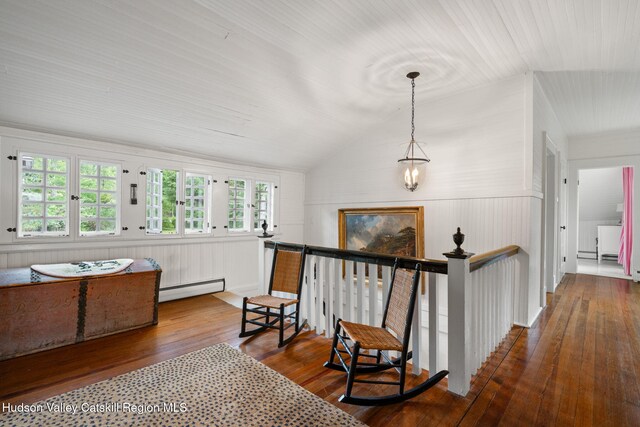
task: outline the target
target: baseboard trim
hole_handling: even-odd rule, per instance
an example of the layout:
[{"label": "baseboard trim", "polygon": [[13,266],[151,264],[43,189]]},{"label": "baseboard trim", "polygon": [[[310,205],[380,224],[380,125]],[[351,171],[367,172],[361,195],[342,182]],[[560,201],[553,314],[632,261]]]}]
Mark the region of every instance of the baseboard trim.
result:
[{"label": "baseboard trim", "polygon": [[159,302],[163,302],[173,300],[186,298],[195,296],[220,292],[225,290],[226,284],[224,279],[215,279],[215,280],[190,284],[178,285],[160,289]]},{"label": "baseboard trim", "polygon": [[523,324],[518,322],[514,322],[514,326],[515,325],[527,328],[531,328],[535,323],[544,309],[544,307],[539,307],[536,312],[534,316],[529,320],[528,324]]},{"label": "baseboard trim", "polygon": [[258,294],[258,284],[256,283],[257,284],[252,284],[241,286],[229,288],[225,289],[229,292],[232,292],[240,296],[254,296]]}]

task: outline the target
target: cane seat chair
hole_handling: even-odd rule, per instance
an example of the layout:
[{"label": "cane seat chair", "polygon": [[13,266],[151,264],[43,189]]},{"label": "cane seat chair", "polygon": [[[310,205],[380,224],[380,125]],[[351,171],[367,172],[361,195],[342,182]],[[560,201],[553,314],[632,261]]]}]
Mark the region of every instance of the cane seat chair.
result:
[{"label": "cane seat chair", "polygon": [[[416,396],[432,387],[448,374],[448,371],[441,371],[409,390],[405,390],[406,370],[407,361],[412,358],[412,352],[408,350],[411,326],[418,290],[421,266],[417,264],[412,270],[397,267],[397,259],[393,269],[391,285],[380,327],[350,322],[339,319],[336,323],[334,338],[329,359],[324,366],[328,368],[347,372],[346,392],[339,398],[339,402],[371,406],[398,403]],[[397,393],[381,396],[357,396],[352,394],[353,385],[357,382],[362,383],[395,385],[399,387]],[[356,378],[356,374],[370,374],[377,373],[395,368],[399,375],[398,381],[394,381]],[[389,350],[400,353],[399,357],[391,359],[388,354]],[[334,362],[337,357],[339,363]]]},{"label": "cane seat chair", "polygon": [[[301,250],[287,249],[280,249],[276,243],[273,254],[273,261],[270,278],[268,294],[243,299],[242,323],[240,337],[251,336],[269,329],[277,329],[279,333],[279,347],[286,345],[301,331],[306,324],[306,319],[300,322],[300,298],[304,275],[304,267],[307,249],[304,245]],[[292,295],[294,298],[289,298],[273,295],[274,292],[280,292]],[[285,331],[294,326],[294,331],[285,340]],[[247,317],[248,312],[260,315],[251,319]],[[247,331],[247,324],[259,326]],[[292,305],[294,309],[289,309]]]}]

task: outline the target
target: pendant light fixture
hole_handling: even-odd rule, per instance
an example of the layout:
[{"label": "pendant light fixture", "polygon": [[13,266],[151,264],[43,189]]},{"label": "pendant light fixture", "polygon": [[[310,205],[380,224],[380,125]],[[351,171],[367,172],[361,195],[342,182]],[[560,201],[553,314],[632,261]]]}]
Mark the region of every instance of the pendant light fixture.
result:
[{"label": "pendant light fixture", "polygon": [[426,165],[430,160],[417,142],[415,141],[414,136],[415,127],[414,123],[415,109],[415,79],[421,74],[418,72],[409,72],[406,77],[410,79],[412,88],[411,109],[411,139],[405,153],[404,157],[398,160],[398,164],[402,182],[405,189],[412,192],[416,190],[421,182],[424,178],[426,170]]}]

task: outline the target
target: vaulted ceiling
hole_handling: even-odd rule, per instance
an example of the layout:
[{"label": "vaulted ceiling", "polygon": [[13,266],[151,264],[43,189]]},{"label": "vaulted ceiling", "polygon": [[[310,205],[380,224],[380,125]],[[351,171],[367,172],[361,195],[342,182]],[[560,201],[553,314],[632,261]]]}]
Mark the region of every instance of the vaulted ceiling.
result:
[{"label": "vaulted ceiling", "polygon": [[280,0],[42,0],[0,0],[0,123],[169,150],[180,150],[205,156],[268,166],[306,170],[396,110],[408,107],[409,86],[405,74],[416,69],[422,73],[415,97],[423,101],[532,70],[543,71],[540,79],[568,134],[581,134],[623,127],[640,127],[640,0]]}]

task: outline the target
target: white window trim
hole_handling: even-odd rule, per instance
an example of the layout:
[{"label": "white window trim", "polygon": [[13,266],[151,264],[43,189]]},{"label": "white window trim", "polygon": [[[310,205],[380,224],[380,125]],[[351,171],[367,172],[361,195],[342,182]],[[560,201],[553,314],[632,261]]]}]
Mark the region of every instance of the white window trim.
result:
[{"label": "white window trim", "polygon": [[[70,157],[55,155],[43,154],[45,153],[37,154],[31,151],[18,152],[18,171],[17,175],[18,179],[17,194],[17,239],[47,238],[56,237],[70,237],[70,222],[71,218],[70,209],[70,199],[71,161]],[[46,229],[46,204],[46,193],[48,188],[57,189],[62,187],[47,187],[46,175],[47,173],[46,162],[47,159],[63,160],[67,163],[66,173],[66,187],[63,187],[66,192],[66,200],[64,203],[66,207],[65,228],[65,232],[51,232],[45,231],[27,234],[22,232],[22,223],[23,219],[22,210],[22,196],[24,187],[22,173],[23,175],[22,161],[25,156],[34,157],[43,157],[43,185],[34,187],[39,187],[43,190],[41,202],[43,206],[43,213],[41,217],[32,217],[42,219],[43,223],[43,229]],[[62,174],[58,172],[51,173]],[[54,203],[58,205],[63,203]]]},{"label": "white window trim", "polygon": [[[115,200],[116,200],[115,209],[116,209],[115,228],[114,232],[104,231],[82,232],[80,227],[83,219],[81,212],[82,203],[80,198],[78,201],[78,207],[77,211],[78,217],[77,224],[78,236],[82,238],[100,237],[109,236],[113,237],[121,235],[121,214],[122,210],[121,183],[122,166],[118,163],[105,161],[97,161],[85,158],[78,158],[77,179],[78,197],[81,197],[81,183],[82,177],[93,177],[81,174],[81,163],[85,162],[97,165],[101,168],[103,166],[116,166],[116,175],[115,179],[116,183]],[[97,201],[96,205],[98,213],[96,219],[99,226],[100,221],[99,206],[100,208],[99,198],[103,190],[100,189],[100,181],[101,177],[99,171],[96,177],[98,180],[98,188],[96,192]],[[107,193],[115,193],[111,191],[104,191]]]},{"label": "white window trim", "polygon": [[[245,223],[244,229],[233,229],[229,227],[229,206],[230,198],[227,199],[226,209],[227,233],[232,235],[251,234],[258,232],[262,232],[261,221],[258,227],[254,227],[255,215],[257,208],[255,198],[256,188],[259,183],[267,184],[269,187],[269,197],[267,211],[267,215],[268,231],[274,231],[275,227],[275,190],[277,187],[277,181],[268,178],[266,179],[259,177],[246,177],[230,176],[227,181],[236,180],[241,180],[246,182],[245,186],[244,213]],[[229,196],[229,187],[230,183],[227,184],[227,196]]]},{"label": "white window trim", "polygon": [[[184,201],[182,219],[181,223],[184,235],[203,235],[210,234],[212,230],[211,224],[212,210],[212,176],[205,173],[186,171],[184,173],[183,187]],[[203,211],[204,209],[204,215],[202,219],[204,227],[200,230],[187,229],[186,224],[187,217],[186,213],[189,208],[187,206],[187,199],[191,199],[191,205],[193,208],[194,195],[188,196],[186,195],[188,177],[200,177],[204,178],[205,184],[204,190],[205,189],[203,198],[204,202]]]},{"label": "white window trim", "polygon": [[[228,233],[236,234],[249,233],[252,231],[252,225],[253,219],[250,205],[253,198],[252,185],[253,180],[251,178],[239,177],[229,177],[227,181],[227,198],[226,221]],[[230,222],[229,215],[229,203],[231,200],[229,197],[229,190],[231,181],[245,181],[245,194],[243,202],[243,216],[244,228],[232,228],[229,226]],[[232,200],[236,201],[239,199],[234,199]]]},{"label": "white window trim", "polygon": [[[147,174],[145,196],[145,218],[146,228],[145,230],[147,235],[162,235],[162,204],[163,188],[162,169],[158,168],[147,168],[146,173]],[[153,201],[153,196],[158,195],[159,205],[151,205],[152,209],[157,208],[160,216],[154,216],[150,217],[148,213],[149,206],[148,202],[150,187],[149,181],[155,177],[159,177],[158,182],[152,182],[153,187],[160,191],[151,194],[151,198]],[[150,218],[157,223],[159,223],[159,227],[154,227],[150,226]]]},{"label": "white window trim", "polygon": [[[255,196],[257,193],[257,188],[258,184],[265,184],[268,186],[268,190],[267,211],[267,220],[268,227],[267,231],[273,231],[274,227],[274,203],[275,183],[271,181],[265,180],[257,179],[253,181],[252,189],[253,193],[252,197],[253,203],[260,202],[255,200]],[[259,206],[253,206],[252,219],[252,225],[255,218],[255,214],[260,211]],[[254,227],[254,231],[262,231],[261,222],[259,221],[258,227]]]},{"label": "white window trim", "polygon": [[[108,150],[85,144],[67,144],[67,140],[54,141],[42,140],[34,137],[28,138],[19,135],[6,137],[0,149],[7,156],[15,156],[8,166],[1,169],[3,182],[12,184],[4,187],[3,197],[13,202],[7,205],[2,212],[5,222],[16,231],[5,234],[0,242],[4,245],[16,244],[16,248],[62,248],[74,243],[80,243],[83,248],[99,240],[110,247],[145,245],[145,241],[161,245],[160,240],[172,240],[171,244],[181,244],[180,239],[219,239],[232,241],[237,238],[246,239],[262,230],[254,229],[253,211],[243,203],[246,214],[246,230],[227,231],[228,219],[228,189],[224,182],[226,177],[246,180],[249,203],[253,202],[255,181],[264,181],[273,183],[276,189],[272,194],[272,219],[268,221],[270,230],[275,232],[278,223],[280,198],[277,188],[282,178],[277,171],[265,171],[228,164],[223,165],[196,159],[169,158],[162,153],[140,152],[133,150]],[[178,180],[184,179],[186,172],[216,177],[212,181],[209,199],[209,233],[185,232],[184,209],[176,208],[178,220],[175,232],[168,234],[146,234],[146,171],[149,166],[179,172]],[[66,173],[68,188],[58,187],[68,195],[65,207],[66,232],[46,232],[36,235],[27,232],[25,237],[18,235],[18,212],[23,197],[19,188],[21,182],[17,158],[19,153],[47,153],[39,155],[54,159],[64,159],[68,166]],[[80,203],[75,204],[71,197],[79,194],[80,174],[79,167],[80,161],[93,161],[120,165],[119,186],[119,216],[118,235],[100,234],[90,236],[80,233]],[[129,184],[138,183],[138,204],[129,204]],[[185,201],[184,181],[177,183],[176,199]],[[26,199],[39,200],[37,196],[27,196]],[[32,213],[38,215],[42,212],[38,210]],[[125,169],[131,170],[131,174],[127,174]],[[123,225],[129,226],[125,232]]]}]

